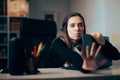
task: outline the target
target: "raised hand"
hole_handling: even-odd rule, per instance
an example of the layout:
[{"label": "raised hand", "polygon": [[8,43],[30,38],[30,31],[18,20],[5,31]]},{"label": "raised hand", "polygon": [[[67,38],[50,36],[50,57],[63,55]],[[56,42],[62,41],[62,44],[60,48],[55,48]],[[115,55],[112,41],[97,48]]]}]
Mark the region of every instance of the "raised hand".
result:
[{"label": "raised hand", "polygon": [[108,61],[106,59],[99,62],[98,63],[97,59],[100,53],[101,47],[100,45],[96,51],[94,50],[95,46],[95,43],[93,43],[91,48],[89,51],[89,46],[86,46],[86,57],[81,51],[80,56],[82,57],[83,61],[82,69],[83,68],[85,70],[92,70],[90,71],[95,70],[106,63]]},{"label": "raised hand", "polygon": [[100,32],[97,32],[89,34],[101,45],[104,45],[105,44],[105,40],[103,36]]}]

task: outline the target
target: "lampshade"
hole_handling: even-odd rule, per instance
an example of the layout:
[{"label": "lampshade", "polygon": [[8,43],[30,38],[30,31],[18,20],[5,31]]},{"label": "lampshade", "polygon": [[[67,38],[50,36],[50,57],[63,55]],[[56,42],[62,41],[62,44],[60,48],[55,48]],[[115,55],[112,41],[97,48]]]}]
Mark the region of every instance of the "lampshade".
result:
[{"label": "lampshade", "polygon": [[8,14],[9,16],[22,17],[28,17],[29,13],[29,4],[27,0],[9,0],[8,10]]}]

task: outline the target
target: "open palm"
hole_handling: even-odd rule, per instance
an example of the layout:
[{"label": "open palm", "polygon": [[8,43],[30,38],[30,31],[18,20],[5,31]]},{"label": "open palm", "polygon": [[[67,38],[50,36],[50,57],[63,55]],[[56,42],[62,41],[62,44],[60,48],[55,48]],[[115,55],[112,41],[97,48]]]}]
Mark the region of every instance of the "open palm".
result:
[{"label": "open palm", "polygon": [[86,70],[92,70],[90,71],[95,70],[106,63],[108,61],[106,59],[99,62],[98,63],[97,59],[100,53],[101,48],[101,44],[96,51],[94,50],[95,46],[95,43],[93,43],[91,48],[89,52],[89,46],[86,46],[86,57],[81,51],[80,56],[82,57],[83,61],[83,63],[82,68]]}]

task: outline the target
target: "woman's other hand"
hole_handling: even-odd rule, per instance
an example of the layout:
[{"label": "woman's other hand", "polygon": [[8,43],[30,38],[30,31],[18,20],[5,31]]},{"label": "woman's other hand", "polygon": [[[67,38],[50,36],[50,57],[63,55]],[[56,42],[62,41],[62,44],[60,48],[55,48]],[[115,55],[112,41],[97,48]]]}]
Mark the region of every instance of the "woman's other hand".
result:
[{"label": "woman's other hand", "polygon": [[100,45],[104,45],[105,44],[105,40],[102,34],[98,32],[94,32],[96,33],[90,33],[90,34]]},{"label": "woman's other hand", "polygon": [[85,70],[91,70],[91,71],[95,70],[106,63],[108,61],[106,59],[99,62],[97,60],[100,53],[101,47],[100,45],[96,51],[94,50],[95,46],[95,43],[93,43],[91,48],[89,52],[89,46],[86,46],[86,57],[81,51],[80,56],[82,57],[83,61],[82,69],[83,68]]}]

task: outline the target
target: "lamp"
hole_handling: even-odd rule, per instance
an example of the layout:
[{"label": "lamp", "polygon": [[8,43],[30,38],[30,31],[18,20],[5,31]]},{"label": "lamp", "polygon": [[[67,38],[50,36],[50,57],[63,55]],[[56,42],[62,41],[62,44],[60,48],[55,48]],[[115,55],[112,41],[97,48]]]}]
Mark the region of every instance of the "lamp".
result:
[{"label": "lamp", "polygon": [[8,6],[9,10],[8,8],[8,14],[9,16],[22,17],[28,17],[29,11],[29,5],[27,0],[9,0],[9,8]]}]

